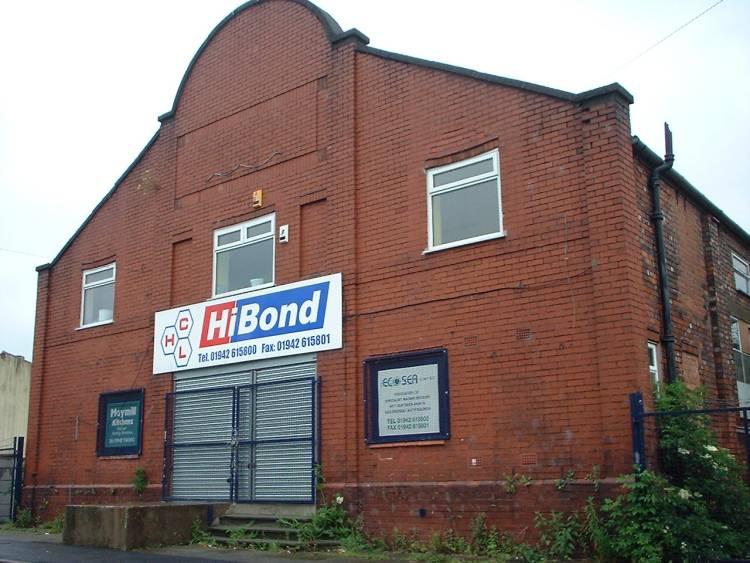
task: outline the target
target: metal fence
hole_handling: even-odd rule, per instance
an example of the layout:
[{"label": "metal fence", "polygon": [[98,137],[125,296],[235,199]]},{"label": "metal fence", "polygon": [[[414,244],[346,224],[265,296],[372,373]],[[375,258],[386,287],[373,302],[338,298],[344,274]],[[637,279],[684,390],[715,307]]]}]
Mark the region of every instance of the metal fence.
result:
[{"label": "metal fence", "polygon": [[9,448],[0,449],[0,522],[11,521],[15,520],[20,502],[22,489],[24,437],[17,437],[13,439],[13,447]]},{"label": "metal fence", "polygon": [[630,400],[633,458],[633,463],[643,468],[657,468],[659,462],[657,445],[659,429],[659,421],[667,417],[692,417],[699,416],[706,417],[720,444],[744,459],[747,470],[747,478],[750,483],[750,406],[705,408],[701,409],[673,411],[646,411],[642,394],[638,392],[630,394]]}]

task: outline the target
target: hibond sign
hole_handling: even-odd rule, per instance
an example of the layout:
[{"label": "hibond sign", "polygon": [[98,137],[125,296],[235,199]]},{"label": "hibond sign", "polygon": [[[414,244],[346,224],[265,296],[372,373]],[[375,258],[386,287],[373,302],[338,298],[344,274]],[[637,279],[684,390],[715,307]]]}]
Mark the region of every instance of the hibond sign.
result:
[{"label": "hibond sign", "polygon": [[341,348],[342,344],[342,306],[341,273],[328,276],[173,309],[156,313],[153,373],[161,373]]}]

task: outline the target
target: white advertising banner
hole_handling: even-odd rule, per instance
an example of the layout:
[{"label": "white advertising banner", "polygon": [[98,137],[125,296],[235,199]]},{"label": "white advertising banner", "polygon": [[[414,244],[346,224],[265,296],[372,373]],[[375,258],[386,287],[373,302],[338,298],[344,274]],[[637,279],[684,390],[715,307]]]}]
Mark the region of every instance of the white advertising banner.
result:
[{"label": "white advertising banner", "polygon": [[241,362],[342,348],[342,279],[340,273],[327,276],[157,312],[155,318],[153,374],[157,374]]}]

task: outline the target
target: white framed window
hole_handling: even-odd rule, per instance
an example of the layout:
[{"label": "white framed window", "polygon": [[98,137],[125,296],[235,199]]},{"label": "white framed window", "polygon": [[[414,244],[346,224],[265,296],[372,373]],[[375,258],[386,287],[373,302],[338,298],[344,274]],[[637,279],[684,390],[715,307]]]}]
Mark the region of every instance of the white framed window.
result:
[{"label": "white framed window", "polygon": [[428,226],[428,251],[444,249],[504,236],[502,214],[499,163],[499,150],[494,150],[478,156],[455,163],[427,170]]},{"label": "white framed window", "polygon": [[654,342],[649,341],[647,344],[648,354],[648,364],[652,382],[655,386],[660,384],[660,358],[658,345]]},{"label": "white framed window", "polygon": [[740,406],[750,406],[750,323],[730,316],[731,328],[732,351],[735,364],[738,395]]},{"label": "white framed window", "polygon": [[243,223],[214,231],[214,296],[226,295],[249,289],[258,289],[274,285],[275,259],[275,215],[271,214]]},{"label": "white framed window", "polygon": [[732,261],[734,273],[734,280],[736,289],[750,295],[750,263],[735,253],[732,253]]},{"label": "white framed window", "polygon": [[113,322],[116,264],[112,263],[105,266],[83,271],[82,281],[81,316],[80,324],[81,328],[109,323]]}]

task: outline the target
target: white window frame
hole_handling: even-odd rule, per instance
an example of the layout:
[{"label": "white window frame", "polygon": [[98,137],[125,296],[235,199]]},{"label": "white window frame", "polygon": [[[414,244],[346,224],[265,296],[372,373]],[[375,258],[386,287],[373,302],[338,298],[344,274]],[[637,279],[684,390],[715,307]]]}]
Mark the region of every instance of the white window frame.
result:
[{"label": "white window frame", "polygon": [[745,362],[750,363],[750,350],[743,349],[742,342],[742,328],[750,330],[750,324],[731,315],[730,320],[731,325],[736,325],[737,329],[737,338],[738,336],[737,346],[732,340],[732,352],[739,352],[741,361],[740,365],[735,366],[738,370],[743,372],[742,380],[736,377],[736,379],[745,383],[750,384],[750,381],[745,382],[745,372],[747,368]]},{"label": "white window frame", "polygon": [[[428,248],[424,251],[427,253],[493,239],[501,238],[506,235],[503,226],[502,202],[500,172],[499,150],[495,149],[474,157],[427,170],[427,208]],[[499,230],[494,233],[490,233],[439,245],[434,245],[433,228],[433,215],[432,202],[433,196],[470,187],[490,179],[496,179],[498,192],[498,208]],[[486,158],[491,157],[493,165],[493,171],[457,181],[437,187],[433,185],[435,176],[442,173],[488,159]]]},{"label": "white window frame", "polygon": [[[732,326],[736,324],[738,341],[736,347],[734,341],[731,342],[733,356],[735,352],[739,353],[740,363],[735,362],[735,378],[737,382],[737,386],[739,406],[750,406],[750,398],[748,395],[748,390],[750,387],[750,381],[746,381],[745,374],[748,369],[747,365],[750,364],[750,350],[744,350],[742,346],[742,331],[744,327],[750,330],[750,324],[730,315],[730,322]],[[740,371],[743,377],[738,377]]]},{"label": "white window frame", "polygon": [[[734,286],[738,290],[750,296],[750,262],[734,252],[732,252],[732,265]],[[735,260],[743,264],[745,268],[744,272],[738,270],[735,266]],[[737,275],[744,279],[745,287],[739,287],[737,280]]]},{"label": "white window frame", "polygon": [[[275,286],[275,233],[276,225],[274,212],[248,221],[219,229],[214,231],[213,258],[213,275],[212,290],[213,298],[228,296]],[[273,241],[272,248],[272,255],[271,282],[255,286],[250,286],[218,294],[216,293],[217,271],[217,260],[219,252],[234,249],[264,241],[270,239]],[[247,228],[267,222],[271,224],[270,232],[248,238],[247,233]],[[219,247],[218,242],[220,236],[233,232],[239,230],[240,234],[240,241],[225,244]]]},{"label": "white window frame", "polygon": [[[80,321],[79,328],[86,328],[114,323],[114,309],[116,282],[116,261],[112,263],[96,268],[85,270],[82,273],[81,300]],[[113,290],[112,307],[112,319],[84,324],[85,312],[85,296],[86,290],[110,284],[115,286]],[[108,270],[112,270],[112,278],[86,284],[86,276]]]},{"label": "white window frame", "polygon": [[[649,369],[651,380],[654,385],[660,385],[661,381],[660,359],[659,348],[658,344],[648,340],[647,347],[648,353]],[[652,354],[653,351],[653,357],[654,363],[651,362]]]}]

